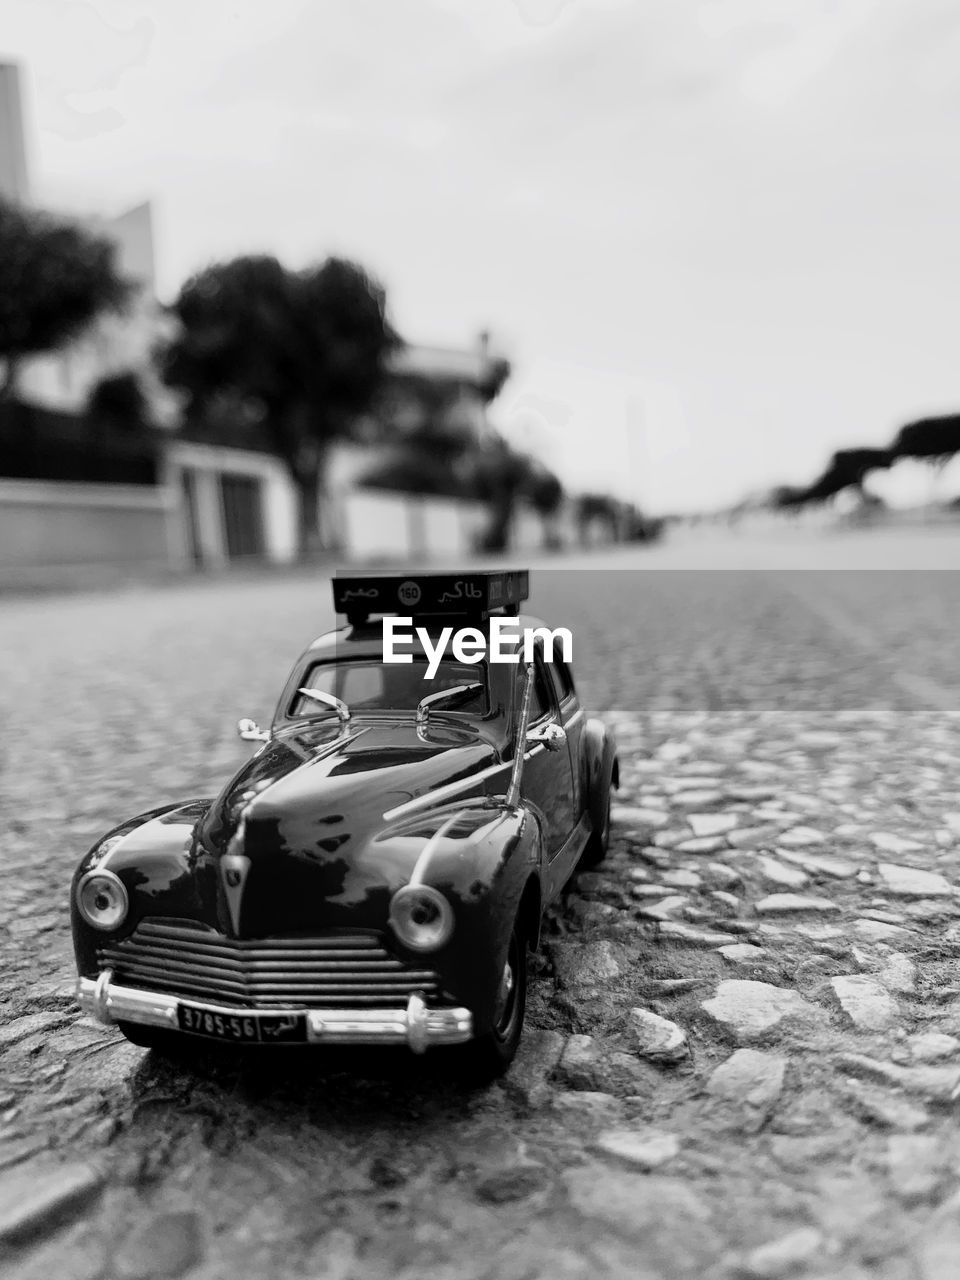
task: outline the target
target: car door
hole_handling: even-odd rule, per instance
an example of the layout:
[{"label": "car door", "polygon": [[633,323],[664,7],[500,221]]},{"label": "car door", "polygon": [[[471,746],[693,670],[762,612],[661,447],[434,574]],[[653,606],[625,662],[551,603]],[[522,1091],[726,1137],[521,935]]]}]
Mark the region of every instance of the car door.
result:
[{"label": "car door", "polygon": [[[542,813],[546,857],[551,868],[549,897],[556,891],[551,882],[560,874],[560,867],[555,865],[576,826],[574,792],[574,780],[569,749],[565,745],[553,752],[541,744],[531,744],[526,747],[520,794]],[[538,651],[534,664],[534,676],[528,728],[532,728],[551,723],[561,726],[560,709],[542,657]]]}]

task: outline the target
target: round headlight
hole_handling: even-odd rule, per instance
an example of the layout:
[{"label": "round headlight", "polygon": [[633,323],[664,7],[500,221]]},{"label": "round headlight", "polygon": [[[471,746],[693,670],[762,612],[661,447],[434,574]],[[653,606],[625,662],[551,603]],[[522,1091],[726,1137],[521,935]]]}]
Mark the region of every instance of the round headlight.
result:
[{"label": "round headlight", "polygon": [[129,904],[127,892],[121,880],[113,873],[107,870],[95,870],[86,874],[78,884],[76,894],[77,904],[81,915],[88,924],[102,930],[114,930],[122,924],[127,915]]},{"label": "round headlight", "polygon": [[453,931],[454,921],[452,908],[446,898],[434,888],[422,885],[409,885],[398,890],[391,900],[389,920],[392,928],[399,940],[408,948],[417,951],[430,951],[438,949],[448,941]]}]

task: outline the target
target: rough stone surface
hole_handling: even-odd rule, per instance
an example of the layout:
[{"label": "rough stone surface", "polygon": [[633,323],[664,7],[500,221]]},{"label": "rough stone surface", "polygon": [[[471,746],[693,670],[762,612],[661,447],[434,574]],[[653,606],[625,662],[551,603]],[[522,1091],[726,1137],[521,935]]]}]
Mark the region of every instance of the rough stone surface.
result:
[{"label": "rough stone surface", "polygon": [[748,1254],[744,1262],[743,1270],[746,1275],[757,1280],[776,1280],[794,1275],[811,1263],[817,1262],[822,1258],[825,1243],[822,1234],[814,1228],[807,1227],[798,1229],[759,1247]]},{"label": "rough stone surface", "polygon": [[871,834],[870,839],[875,848],[881,852],[898,855],[920,851],[923,847],[921,843],[915,840],[887,832],[876,832]]},{"label": "rough stone surface", "polygon": [[120,1247],[114,1266],[115,1273],[120,1280],[162,1280],[183,1275],[199,1263],[203,1253],[203,1233],[201,1219],[196,1212],[182,1211],[161,1213],[137,1227]]},{"label": "rough stone surface", "polygon": [[517,1054],[505,1079],[505,1084],[509,1093],[522,1103],[532,1107],[541,1106],[549,1100],[550,1091],[547,1080],[559,1062],[565,1046],[564,1036],[549,1030],[534,1030],[530,1035],[524,1036]]},{"label": "rough stone surface", "polygon": [[732,963],[743,964],[754,964],[766,954],[764,948],[752,944],[736,943],[719,947],[717,952]]},{"label": "rough stone surface", "polygon": [[769,895],[756,902],[755,909],[758,914],[777,914],[811,912],[834,912],[839,910],[838,904],[831,899],[787,893]]},{"label": "rough stone surface", "polygon": [[786,848],[805,848],[822,844],[826,838],[825,833],[817,829],[803,826],[798,826],[782,833],[779,838],[780,845]]},{"label": "rough stone surface", "polygon": [[676,848],[678,852],[701,855],[707,855],[720,852],[728,848],[728,842],[721,836],[705,836],[684,840],[677,844]]},{"label": "rough stone surface", "polygon": [[840,1056],[840,1065],[849,1072],[880,1080],[934,1100],[952,1103],[960,1098],[960,1068],[943,1066],[923,1066],[909,1067],[874,1059],[864,1055],[847,1053]]},{"label": "rough stone surface", "polygon": [[[170,799],[215,795],[250,756],[232,728],[241,713],[268,722],[288,664],[328,622],[316,571],[243,569],[242,574],[148,588],[0,598],[6,754],[0,749],[0,986],[0,1202],[32,1224],[0,1245],[0,1268],[16,1280],[123,1280],[121,1269],[211,1280],[247,1275],[348,1280],[508,1280],[549,1274],[557,1280],[743,1280],[744,1275],[788,1273],[800,1280],[955,1280],[960,1249],[960,975],[960,668],[960,574],[533,573],[542,616],[573,628],[583,703],[616,730],[622,777],[609,854],[549,909],[530,967],[527,1026],[516,1065],[493,1084],[460,1078],[471,1054],[328,1052],[263,1059],[204,1046],[165,1061],[74,1013],[67,887],[79,856],[116,821]],[[843,1010],[831,981],[865,977],[899,1006],[885,1030],[861,1030]],[[629,1012],[636,1006],[683,1029],[690,1052],[673,1064],[639,1056]],[[776,994],[746,999],[729,1022],[706,1011],[727,976],[755,979]],[[689,530],[610,555],[638,570],[684,552]],[[817,532],[823,554],[870,539],[885,564],[892,530]],[[781,892],[830,900],[833,911],[756,913],[757,902]],[[675,920],[643,920],[637,909],[670,896],[687,898]],[[664,1149],[648,1142],[651,1129],[676,1139],[677,1153],[653,1168]],[[621,1155],[594,1145],[610,1130],[632,1135]],[[72,1194],[65,1169],[105,1168],[108,1182],[83,1173]],[[808,1252],[790,1236],[818,1230],[824,1246]],[[958,535],[946,526],[924,531],[924,547]],[[34,1197],[35,1217],[10,1190],[12,1177]],[[745,523],[736,538],[739,556],[757,553]]]},{"label": "rough stone surface", "polygon": [[695,837],[701,838],[723,835],[737,827],[739,822],[738,814],[728,813],[718,813],[698,814],[690,813],[687,818]]},{"label": "rough stone surface", "polygon": [[956,1057],[960,1052],[960,1040],[955,1036],[936,1031],[920,1032],[907,1038],[907,1042],[912,1058],[920,1062],[929,1062]]},{"label": "rough stone surface", "polygon": [[588,1090],[593,1088],[599,1077],[600,1054],[598,1046],[593,1037],[585,1034],[575,1034],[566,1041],[558,1064],[557,1075],[559,1080],[571,1088]]},{"label": "rough stone surface", "polygon": [[765,1110],[776,1102],[782,1091],[787,1060],[781,1055],[745,1048],[736,1051],[713,1071],[707,1084],[707,1092],[715,1097],[744,1106]]},{"label": "rough stone surface", "polygon": [[714,997],[702,1004],[703,1009],[741,1044],[749,1044],[764,1038],[782,1025],[820,1017],[820,1011],[793,989],[773,986],[767,983],[743,979],[731,979],[720,982]]},{"label": "rough stone surface", "polygon": [[104,1179],[103,1171],[95,1164],[84,1162],[73,1162],[59,1166],[32,1165],[15,1167],[0,1176],[0,1242],[15,1243],[59,1225],[69,1215],[79,1213],[99,1195]]},{"label": "rough stone surface", "polygon": [[658,930],[661,937],[689,945],[709,948],[723,946],[729,943],[730,933],[700,929],[678,922],[666,921],[659,924]]},{"label": "rough stone surface", "polygon": [[887,892],[896,896],[911,897],[925,897],[952,896],[954,891],[951,885],[941,873],[917,868],[882,862],[878,867],[878,871]]},{"label": "rough stone surface", "polygon": [[656,1062],[677,1062],[688,1055],[689,1049],[686,1033],[676,1023],[640,1006],[630,1010],[629,1023],[634,1048],[640,1056]]},{"label": "rough stone surface", "polygon": [[887,955],[885,963],[877,975],[878,979],[888,990],[907,995],[915,993],[917,982],[917,968],[915,962],[908,956],[899,952],[892,952]]},{"label": "rough stone surface", "polygon": [[809,875],[802,870],[768,856],[761,856],[758,860],[758,865],[765,879],[774,884],[790,889],[801,889],[809,882]]},{"label": "rough stone surface", "polygon": [[861,1030],[872,1031],[885,1031],[897,1022],[900,1012],[897,1002],[880,982],[863,975],[845,975],[832,977],[831,983],[840,1005],[854,1026]]},{"label": "rough stone surface", "polygon": [[774,850],[778,858],[799,867],[814,876],[825,876],[836,879],[850,879],[858,873],[858,864],[847,859],[829,854],[813,854],[800,849],[778,848]]},{"label": "rough stone surface", "polygon": [[632,1168],[651,1170],[667,1163],[677,1155],[680,1149],[679,1140],[675,1134],[653,1129],[616,1129],[605,1131],[598,1136],[593,1147],[600,1154],[609,1156]]}]

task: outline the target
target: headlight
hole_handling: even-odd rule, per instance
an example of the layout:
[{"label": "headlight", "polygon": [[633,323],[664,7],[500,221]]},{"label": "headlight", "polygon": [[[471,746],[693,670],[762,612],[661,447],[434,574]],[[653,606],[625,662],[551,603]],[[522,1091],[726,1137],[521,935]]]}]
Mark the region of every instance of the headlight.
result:
[{"label": "headlight", "polygon": [[409,949],[417,951],[430,951],[438,949],[448,941],[453,931],[454,921],[452,908],[446,898],[434,888],[421,885],[409,885],[398,890],[391,900],[389,920],[392,928],[399,939]]},{"label": "headlight", "polygon": [[127,892],[121,880],[113,873],[107,870],[93,870],[85,875],[78,884],[76,892],[77,905],[84,920],[93,927],[103,930],[114,930],[120,926],[128,914],[129,904]]}]

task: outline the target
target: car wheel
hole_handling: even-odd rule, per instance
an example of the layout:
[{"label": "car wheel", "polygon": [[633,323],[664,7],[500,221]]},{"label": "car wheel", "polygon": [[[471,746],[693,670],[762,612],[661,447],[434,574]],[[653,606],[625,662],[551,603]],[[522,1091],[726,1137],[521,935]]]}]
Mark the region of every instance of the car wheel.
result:
[{"label": "car wheel", "polygon": [[592,833],[581,858],[581,865],[588,867],[597,865],[602,862],[608,852],[610,836],[610,824],[611,796],[608,788],[605,804],[603,821],[600,830]]},{"label": "car wheel", "polygon": [[493,1027],[470,1045],[470,1074],[488,1080],[503,1074],[514,1058],[521,1038],[524,1023],[527,989],[527,952],[526,941],[519,920],[514,924],[502,977]]}]

